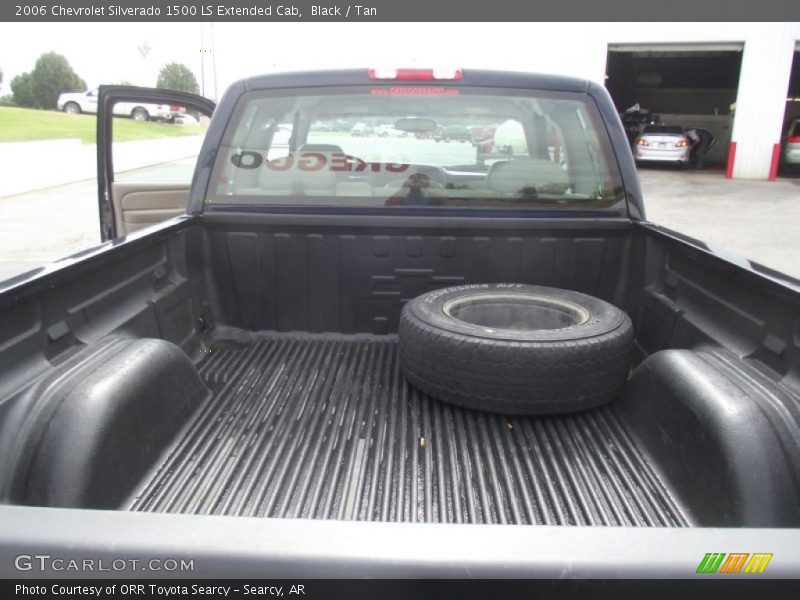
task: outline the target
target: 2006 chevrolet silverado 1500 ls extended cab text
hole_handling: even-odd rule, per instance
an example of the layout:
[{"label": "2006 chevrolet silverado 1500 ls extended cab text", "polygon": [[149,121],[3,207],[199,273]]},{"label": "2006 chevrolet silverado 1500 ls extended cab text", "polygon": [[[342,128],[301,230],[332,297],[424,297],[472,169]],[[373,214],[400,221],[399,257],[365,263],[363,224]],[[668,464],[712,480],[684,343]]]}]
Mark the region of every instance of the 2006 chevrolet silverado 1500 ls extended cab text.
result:
[{"label": "2006 chevrolet silverado 1500 ls extended cab text", "polygon": [[[613,104],[603,87],[575,79],[484,71],[370,71],[362,70],[268,75],[237,82],[217,105],[188,94],[128,87],[101,87],[98,123],[99,198],[103,245],[4,283],[0,297],[0,555],[5,574],[21,549],[67,558],[188,557],[207,575],[503,577],[692,577],[707,552],[770,553],[764,576],[797,575],[800,465],[800,295],[797,283],[757,265],[723,259],[702,244],[647,222],[631,151]],[[114,102],[170,103],[213,115],[189,187],[114,181],[110,137]],[[516,122],[525,139],[513,153],[481,154],[470,144],[438,145],[432,135],[440,126],[491,126]],[[349,127],[358,121],[390,126],[409,135],[391,138],[350,136]],[[580,354],[610,331],[618,342],[599,354]],[[187,202],[185,214],[161,222],[175,197]],[[273,135],[289,128],[289,142],[272,147]],[[567,362],[550,358],[568,346]]]}]

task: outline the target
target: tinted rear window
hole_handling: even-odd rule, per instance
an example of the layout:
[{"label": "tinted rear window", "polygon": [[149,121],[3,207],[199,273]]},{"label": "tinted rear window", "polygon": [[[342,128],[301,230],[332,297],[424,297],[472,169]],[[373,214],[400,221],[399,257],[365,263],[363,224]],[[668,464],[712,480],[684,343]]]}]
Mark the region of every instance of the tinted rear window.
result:
[{"label": "tinted rear window", "polygon": [[497,208],[604,208],[621,204],[624,197],[621,180],[604,126],[591,99],[586,94],[512,90],[402,85],[398,86],[331,88],[296,91],[250,92],[241,99],[217,157],[208,202],[219,204],[260,204],[294,206],[424,207]]},{"label": "tinted rear window", "polygon": [[678,135],[683,135],[683,129],[679,126],[655,125],[649,125],[644,128],[644,134],[655,134]]}]

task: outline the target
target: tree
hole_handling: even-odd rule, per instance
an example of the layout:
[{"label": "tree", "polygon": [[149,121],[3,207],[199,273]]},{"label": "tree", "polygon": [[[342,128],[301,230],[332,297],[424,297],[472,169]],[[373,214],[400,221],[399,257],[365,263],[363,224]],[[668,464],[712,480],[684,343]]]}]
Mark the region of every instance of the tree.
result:
[{"label": "tree", "polygon": [[73,91],[86,91],[86,84],[74,71],[64,56],[53,52],[49,52],[39,57],[31,74],[33,91],[36,107],[46,109],[55,109],[58,97],[62,92]]},{"label": "tree", "polygon": [[12,98],[13,103],[17,106],[24,107],[36,107],[35,95],[33,91],[33,79],[31,73],[23,73],[13,78],[11,82]]},{"label": "tree", "polygon": [[58,96],[63,92],[70,91],[86,91],[86,84],[74,71],[65,57],[53,52],[41,55],[38,59],[32,72],[23,73],[13,78],[11,84],[13,102],[18,106],[35,108],[52,109],[56,108]]},{"label": "tree", "polygon": [[173,62],[166,65],[160,70],[156,86],[158,88],[175,90],[196,93],[200,90],[196,78],[190,69],[182,64]]}]

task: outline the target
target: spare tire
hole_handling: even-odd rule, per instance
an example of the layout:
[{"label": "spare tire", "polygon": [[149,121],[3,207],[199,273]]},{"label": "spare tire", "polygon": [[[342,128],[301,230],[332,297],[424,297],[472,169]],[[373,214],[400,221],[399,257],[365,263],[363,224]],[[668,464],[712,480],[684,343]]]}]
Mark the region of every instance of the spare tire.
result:
[{"label": "spare tire", "polygon": [[469,408],[505,414],[536,415],[578,411],[601,405],[614,399],[626,382],[631,362],[633,331],[631,320],[623,311],[604,301],[578,292],[546,287],[518,284],[474,284],[432,291],[409,301],[403,308],[399,326],[400,356],[405,376],[411,384],[437,398]]}]

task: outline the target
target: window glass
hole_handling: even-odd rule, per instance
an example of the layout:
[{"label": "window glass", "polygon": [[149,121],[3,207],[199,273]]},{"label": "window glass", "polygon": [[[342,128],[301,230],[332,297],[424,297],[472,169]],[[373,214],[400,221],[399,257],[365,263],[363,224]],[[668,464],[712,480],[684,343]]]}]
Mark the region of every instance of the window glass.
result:
[{"label": "window glass", "polygon": [[115,118],[112,129],[112,158],[114,169],[114,181],[118,183],[180,184],[190,184],[205,133],[207,118],[182,106],[159,103],[131,102],[116,102],[113,110]]},{"label": "window glass", "polygon": [[396,86],[379,88],[351,88],[300,95],[260,92],[246,94],[230,125],[217,158],[208,200],[212,203],[306,206],[327,205],[354,206],[447,206],[469,208],[604,208],[618,205],[624,198],[619,174],[597,111],[584,94],[491,89]]}]

